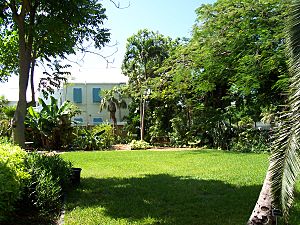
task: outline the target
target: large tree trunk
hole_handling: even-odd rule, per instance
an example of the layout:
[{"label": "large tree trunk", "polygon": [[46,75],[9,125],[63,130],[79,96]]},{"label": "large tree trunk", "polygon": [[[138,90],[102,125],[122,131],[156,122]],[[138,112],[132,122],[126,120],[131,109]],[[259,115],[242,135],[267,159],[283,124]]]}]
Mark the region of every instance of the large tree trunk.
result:
[{"label": "large tree trunk", "polygon": [[[25,19],[26,13],[25,11],[28,6],[28,2],[23,2],[23,6],[19,15],[15,8],[12,8],[14,16],[14,20],[15,20],[18,26],[19,36],[19,98],[16,110],[13,121],[13,134],[14,142],[20,146],[24,148],[25,146],[25,124],[24,124],[26,113],[27,107],[26,94],[28,83],[29,77],[31,53],[33,40],[32,26],[29,27],[29,34],[30,35],[26,36],[25,27]],[[31,26],[34,22],[34,12],[30,16]]]},{"label": "large tree trunk", "polygon": [[247,225],[271,225],[276,224],[275,221],[276,218],[272,215],[272,203],[273,201],[271,193],[271,182],[270,184],[271,175],[268,168],[268,171],[264,181],[260,194],[253,211],[247,223]]},{"label": "large tree trunk", "polygon": [[26,94],[28,84],[29,74],[30,56],[26,50],[25,42],[25,36],[23,36],[24,40],[24,41],[22,41],[20,36],[20,49],[19,56],[20,54],[19,65],[20,69],[19,80],[19,98],[14,118],[14,142],[22,147],[25,147],[25,127],[24,123],[26,114],[27,107]]}]

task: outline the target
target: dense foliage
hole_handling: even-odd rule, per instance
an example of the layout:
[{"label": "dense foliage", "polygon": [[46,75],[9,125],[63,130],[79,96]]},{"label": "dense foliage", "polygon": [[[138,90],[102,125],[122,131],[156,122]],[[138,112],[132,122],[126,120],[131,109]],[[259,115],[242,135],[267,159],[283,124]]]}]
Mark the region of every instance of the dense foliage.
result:
[{"label": "dense foliage", "polygon": [[157,32],[150,31],[146,29],[140,30],[138,32],[127,39],[126,53],[125,54],[122,66],[122,70],[125,75],[129,77],[129,94],[133,100],[133,105],[136,106],[136,111],[138,110],[140,115],[139,118],[140,134],[141,140],[143,140],[146,128],[145,123],[145,118],[147,101],[151,91],[150,82],[158,75],[154,72],[162,66],[164,60],[170,56],[170,50],[175,48],[177,42],[172,41],[170,37],[165,37]]},{"label": "dense foliage", "polygon": [[83,150],[102,150],[110,148],[115,142],[115,136],[114,134],[112,125],[108,124],[99,124],[99,125],[92,127],[82,127],[80,126],[75,128],[73,135],[73,139],[70,146],[72,149]]},{"label": "dense foliage", "polygon": [[[141,127],[138,122],[143,114],[141,106],[144,100],[146,105],[144,114],[145,120],[145,140],[149,141],[153,138],[169,138],[172,144],[181,146],[188,145],[205,145],[210,147],[226,149],[237,149],[241,151],[264,151],[268,149],[270,132],[269,128],[272,127],[276,113],[285,100],[285,92],[288,86],[287,60],[285,52],[285,23],[289,7],[289,1],[272,0],[257,1],[249,0],[244,1],[234,0],[220,0],[215,3],[203,5],[196,10],[197,20],[190,40],[177,40],[175,45],[168,45],[163,49],[164,55],[159,63],[151,65],[151,75],[145,83],[144,67],[138,69],[141,63],[127,56],[133,56],[133,44],[138,43],[132,39],[137,38],[142,32],[128,39],[127,52],[123,62],[124,73],[129,76],[129,91],[137,94],[132,96],[134,100],[129,117],[129,127],[133,133],[137,133],[136,127]],[[258,129],[257,123],[268,120],[267,126]],[[146,95],[136,85],[138,84],[147,91]],[[148,45],[148,41],[139,45]],[[246,140],[257,140],[250,143]],[[140,116],[136,113],[140,111]]]},{"label": "dense foliage", "polygon": [[71,118],[76,115],[80,112],[78,108],[72,103],[67,101],[63,102],[61,106],[58,105],[58,100],[51,96],[50,99],[50,103],[47,105],[43,99],[39,99],[40,108],[39,112],[31,106],[28,109],[27,117],[25,121],[27,128],[27,141],[33,141],[34,146],[47,149],[56,149],[56,150],[68,147],[73,138],[73,132],[74,128],[72,124]]},{"label": "dense foliage", "polygon": [[0,147],[0,223],[6,219],[9,214],[14,208],[16,202],[21,198],[22,190],[24,187],[25,180],[30,178],[30,176],[28,172],[25,167],[24,161],[26,157],[26,152],[22,150],[18,147],[10,144],[1,144]]},{"label": "dense foliage", "polygon": [[[19,147],[11,144],[0,144],[0,223],[11,224],[17,223],[15,214],[26,215],[27,212],[32,215],[28,219],[36,217],[52,220],[59,214],[62,206],[62,196],[68,189],[72,172],[71,168],[72,164],[70,162],[63,160],[58,154],[52,154],[48,155],[37,153],[27,153]],[[25,221],[29,223],[31,221]]]},{"label": "dense foliage", "polygon": [[30,175],[30,179],[26,180],[26,185],[23,192],[23,197],[21,205],[26,205],[27,207],[38,211],[40,216],[52,216],[57,214],[60,212],[62,205],[62,197],[63,191],[65,192],[67,188],[70,183],[70,179],[72,172],[71,167],[72,167],[71,163],[63,160],[60,156],[55,154],[51,155],[44,155],[36,153],[29,153],[25,161],[25,165],[26,169]]}]

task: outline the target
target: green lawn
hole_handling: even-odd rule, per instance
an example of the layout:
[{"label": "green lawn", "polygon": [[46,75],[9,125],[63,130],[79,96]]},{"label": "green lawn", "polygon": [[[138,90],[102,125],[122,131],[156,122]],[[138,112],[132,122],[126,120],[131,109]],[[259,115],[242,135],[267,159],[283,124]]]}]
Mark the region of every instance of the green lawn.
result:
[{"label": "green lawn", "polygon": [[[65,220],[66,225],[80,224],[93,225],[162,224],[167,225],[238,225],[245,224],[252,210],[258,196],[268,164],[268,154],[242,154],[210,150],[190,150],[188,151],[115,151],[93,152],[74,152],[62,154],[64,158],[72,161],[76,167],[82,167],[82,177],[80,186],[67,196],[67,202]],[[291,221],[293,225],[299,225],[294,221],[300,221],[300,206],[298,200],[293,213],[299,217],[294,216]]]}]

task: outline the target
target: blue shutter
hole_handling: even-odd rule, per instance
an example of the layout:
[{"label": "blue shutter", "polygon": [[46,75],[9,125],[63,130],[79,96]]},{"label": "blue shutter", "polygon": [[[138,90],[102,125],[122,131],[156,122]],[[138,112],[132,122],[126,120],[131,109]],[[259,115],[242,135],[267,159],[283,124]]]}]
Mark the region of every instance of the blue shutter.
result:
[{"label": "blue shutter", "polygon": [[99,88],[93,88],[92,93],[93,91],[92,95],[93,93],[93,103],[100,103],[101,99],[100,94],[101,89]]},{"label": "blue shutter", "polygon": [[93,118],[93,124],[95,125],[99,124],[103,122],[102,118]]},{"label": "blue shutter", "polygon": [[83,124],[83,119],[79,117],[75,118],[74,119],[75,124]]},{"label": "blue shutter", "polygon": [[82,103],[82,89],[80,88],[73,88],[73,99],[74,103]]}]

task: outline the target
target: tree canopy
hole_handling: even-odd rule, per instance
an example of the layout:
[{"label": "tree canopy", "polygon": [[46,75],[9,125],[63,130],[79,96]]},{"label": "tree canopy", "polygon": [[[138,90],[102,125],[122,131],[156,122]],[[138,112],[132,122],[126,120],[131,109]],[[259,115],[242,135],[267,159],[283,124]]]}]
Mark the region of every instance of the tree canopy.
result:
[{"label": "tree canopy", "polygon": [[[136,95],[136,99],[143,95],[145,90],[152,89],[147,97],[147,107],[152,110],[146,110],[147,118],[145,129],[153,135],[166,136],[172,140],[174,144],[185,145],[192,143],[228,149],[233,148],[234,143],[248,140],[246,136],[241,136],[243,132],[264,118],[274,118],[273,114],[280,110],[279,106],[285,102],[285,92],[288,88],[288,77],[287,60],[285,46],[285,25],[290,1],[270,0],[257,1],[249,0],[244,1],[234,0],[220,0],[214,3],[202,5],[196,10],[197,20],[190,39],[183,39],[165,48],[150,48],[153,53],[160,51],[160,58],[154,57],[152,61],[145,61],[145,51],[152,42],[148,40],[149,34],[141,32],[129,38],[123,65],[123,73],[129,77],[129,87]],[[140,103],[135,102],[132,113]],[[254,129],[251,135],[258,135]],[[131,118],[137,118],[132,114]],[[260,138],[253,138],[254,141]]]}]

